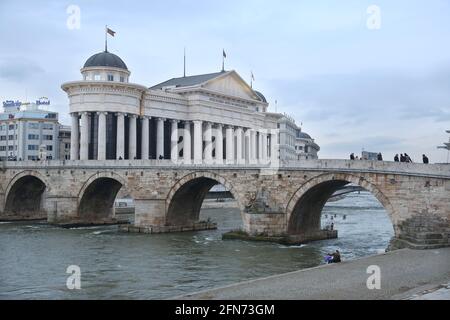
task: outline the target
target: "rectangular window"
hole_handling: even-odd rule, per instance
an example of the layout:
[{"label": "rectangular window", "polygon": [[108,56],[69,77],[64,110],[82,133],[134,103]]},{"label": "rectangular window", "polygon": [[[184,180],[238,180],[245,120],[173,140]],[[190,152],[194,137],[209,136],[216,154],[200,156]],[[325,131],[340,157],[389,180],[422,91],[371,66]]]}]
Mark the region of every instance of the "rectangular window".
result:
[{"label": "rectangular window", "polygon": [[2,131],[6,130],[6,125],[0,125],[0,131]]},{"label": "rectangular window", "polygon": [[69,143],[65,143],[65,149],[70,149],[70,144]]},{"label": "rectangular window", "polygon": [[48,160],[52,160],[52,156],[50,155],[51,156],[47,156],[46,159]]},{"label": "rectangular window", "polygon": [[28,137],[29,140],[39,140],[39,135],[35,134],[29,134]]},{"label": "rectangular window", "polygon": [[15,129],[15,125],[13,124],[11,125],[9,125],[9,130],[14,130]]},{"label": "rectangular window", "polygon": [[14,146],[10,145],[8,147],[8,151],[14,151]]},{"label": "rectangular window", "polygon": [[14,140],[14,135],[8,135],[8,140]]},{"label": "rectangular window", "polygon": [[51,135],[43,135],[43,140],[53,140],[53,136]]},{"label": "rectangular window", "polygon": [[0,151],[6,151],[6,146],[0,146]]},{"label": "rectangular window", "polygon": [[0,141],[6,141],[7,139],[6,140],[6,135],[2,135],[4,136],[0,136]]},{"label": "rectangular window", "polygon": [[51,145],[47,145],[46,148],[47,151],[52,151],[53,150],[53,146]]},{"label": "rectangular window", "polygon": [[53,124],[43,124],[43,130],[53,130]]},{"label": "rectangular window", "polygon": [[95,82],[96,81],[100,81],[101,79],[101,78],[100,74],[95,74],[94,77]]},{"label": "rectangular window", "polygon": [[120,82],[125,82],[125,78],[122,76],[120,76]]},{"label": "rectangular window", "polygon": [[112,74],[108,74],[107,76],[107,80],[110,81],[114,81],[114,76]]},{"label": "rectangular window", "polygon": [[28,128],[31,129],[39,129],[39,123],[28,123]]},{"label": "rectangular window", "polygon": [[39,158],[36,156],[28,156],[28,160],[36,160]]},{"label": "rectangular window", "polygon": [[38,150],[39,148],[39,146],[37,145],[28,145],[28,150],[33,151],[34,150]]}]

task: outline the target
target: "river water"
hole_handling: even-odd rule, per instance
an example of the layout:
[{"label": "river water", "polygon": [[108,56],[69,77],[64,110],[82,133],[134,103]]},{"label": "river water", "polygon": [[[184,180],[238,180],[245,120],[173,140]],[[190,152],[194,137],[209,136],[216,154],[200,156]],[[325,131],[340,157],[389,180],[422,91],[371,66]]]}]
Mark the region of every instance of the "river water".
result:
[{"label": "river water", "polygon": [[[393,229],[385,211],[374,197],[364,191],[361,194],[351,194],[342,200],[327,203],[322,218],[324,224],[329,223],[332,215],[335,228],[339,230],[339,238],[297,246],[287,246],[270,243],[250,242],[235,240],[221,240],[222,233],[239,227],[242,221],[236,208],[202,209],[202,218],[210,217],[218,223],[219,230],[172,234],[150,235],[119,233],[116,226],[69,229],[63,229],[40,223],[0,223],[0,299],[162,299],[245,280],[287,272],[323,264],[324,253],[340,249],[344,261],[383,252],[393,234]],[[81,290],[68,290],[66,284],[67,276],[66,270],[69,265],[78,265],[81,271]]]}]

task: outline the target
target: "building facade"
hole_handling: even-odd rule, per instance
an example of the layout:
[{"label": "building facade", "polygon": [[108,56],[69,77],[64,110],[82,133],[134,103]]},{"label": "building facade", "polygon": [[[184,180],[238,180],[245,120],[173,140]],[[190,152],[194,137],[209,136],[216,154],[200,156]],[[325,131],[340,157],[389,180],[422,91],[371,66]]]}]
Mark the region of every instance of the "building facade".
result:
[{"label": "building facade", "polygon": [[319,146],[309,134],[302,132],[301,128],[296,129],[295,149],[298,160],[318,159],[318,153],[320,150]]},{"label": "building facade", "polygon": [[40,109],[40,105],[46,105],[50,103],[45,99],[41,99],[33,103],[23,103],[16,101],[7,101],[3,102],[4,112],[0,114],[0,160],[18,161],[23,160],[54,159],[58,159],[58,136],[59,132],[58,113]]},{"label": "building facade", "polygon": [[66,125],[60,125],[59,127],[58,144],[58,159],[66,160],[70,160],[70,153],[71,131],[71,127]]},{"label": "building facade", "polygon": [[94,55],[88,59],[81,70],[82,80],[62,84],[62,88],[68,95],[72,120],[71,149],[70,158],[83,160],[98,159],[170,159],[187,163],[200,163],[207,161],[218,163],[249,163],[263,161],[271,157],[278,157],[277,128],[277,118],[267,112],[268,103],[262,94],[254,90],[234,71],[230,71],[175,78],[150,87],[129,82],[130,72],[120,57],[106,51]]}]

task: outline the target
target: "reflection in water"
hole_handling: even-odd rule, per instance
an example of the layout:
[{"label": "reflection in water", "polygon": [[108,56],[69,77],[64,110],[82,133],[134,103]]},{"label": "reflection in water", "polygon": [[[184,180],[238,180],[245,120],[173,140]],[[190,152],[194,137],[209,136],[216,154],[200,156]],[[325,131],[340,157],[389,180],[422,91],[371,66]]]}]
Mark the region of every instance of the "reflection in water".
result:
[{"label": "reflection in water", "polygon": [[[170,297],[244,280],[316,266],[323,263],[324,253],[337,249],[341,251],[344,260],[376,253],[385,249],[394,232],[385,211],[369,193],[359,194],[352,194],[340,201],[330,203],[324,208],[323,217],[337,214],[333,224],[339,231],[339,239],[326,240],[301,246],[286,246],[270,243],[235,241],[221,241],[221,234],[241,226],[241,218],[237,209],[202,209],[202,218],[210,217],[219,224],[219,230],[173,234],[151,235],[118,233],[115,226],[69,229],[61,229],[44,224],[16,223],[0,223],[0,298],[47,299],[153,299]],[[81,269],[81,290],[68,290],[65,284],[68,276],[65,272],[68,265],[78,265]]]}]

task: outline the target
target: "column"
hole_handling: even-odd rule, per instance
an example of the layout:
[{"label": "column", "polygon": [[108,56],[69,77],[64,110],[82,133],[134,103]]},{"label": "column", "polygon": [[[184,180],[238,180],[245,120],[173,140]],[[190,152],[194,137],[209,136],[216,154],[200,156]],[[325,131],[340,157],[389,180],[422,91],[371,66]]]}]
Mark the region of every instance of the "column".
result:
[{"label": "column", "polygon": [[157,141],[156,152],[157,150],[156,157],[158,159],[164,159],[164,123],[165,119],[161,118],[158,118],[157,121]]},{"label": "column", "polygon": [[270,138],[271,156],[271,161],[277,161],[278,159],[278,140],[277,142],[278,137],[277,134],[270,134]]},{"label": "column", "polygon": [[89,154],[88,150],[89,142],[89,113],[87,112],[83,112],[81,116],[81,126],[80,147],[80,160],[88,160]]},{"label": "column", "polygon": [[234,162],[234,131],[233,126],[227,126],[226,129],[226,163],[229,164],[233,164]]},{"label": "column", "polygon": [[256,163],[257,157],[257,133],[255,130],[251,129],[249,129],[250,131],[250,163]]},{"label": "column", "polygon": [[137,154],[137,130],[136,125],[137,116],[133,114],[129,116],[129,153],[128,151],[129,159],[131,160],[135,159]]},{"label": "column", "polygon": [[190,164],[191,162],[191,131],[190,133],[191,128],[191,124],[189,121],[185,121],[184,126],[183,145],[183,159],[185,164]]},{"label": "column", "polygon": [[178,160],[178,122],[180,121],[176,120],[171,120],[171,158],[172,162],[177,162]]},{"label": "column", "polygon": [[265,163],[267,160],[268,153],[267,146],[267,134],[265,133],[260,133],[260,135],[262,138],[262,142],[261,146],[262,151],[262,155],[260,159]]},{"label": "column", "polygon": [[238,164],[242,164],[243,162],[242,143],[242,136],[243,132],[241,127],[239,127],[235,130],[236,140],[236,160]]},{"label": "column", "polygon": [[72,121],[71,130],[71,134],[70,159],[73,160],[78,160],[79,158],[79,117],[78,113],[72,113],[71,115]]},{"label": "column", "polygon": [[251,129],[247,128],[245,128],[244,131],[244,136],[243,153],[243,157],[245,161],[245,163],[249,163],[250,162],[251,154]]},{"label": "column", "polygon": [[105,112],[98,112],[98,117],[99,115],[98,122],[98,160],[106,160],[106,117],[107,113]]},{"label": "column", "polygon": [[204,135],[205,147],[205,161],[209,164],[211,164],[212,160],[212,123],[207,121]]},{"label": "column", "polygon": [[201,164],[202,162],[203,145],[202,138],[202,121],[200,120],[195,120],[194,123],[194,163],[197,164]]},{"label": "column", "polygon": [[117,113],[117,129],[116,150],[116,158],[119,159],[125,159],[125,114],[123,113]]},{"label": "column", "polygon": [[216,133],[215,138],[216,136],[215,142],[216,140],[216,146],[215,150],[216,162],[218,164],[223,164],[223,128],[222,124],[217,124]]},{"label": "column", "polygon": [[150,118],[144,115],[141,119],[142,125],[142,129],[141,148],[141,159],[146,160],[150,159],[149,158],[149,120]]}]

